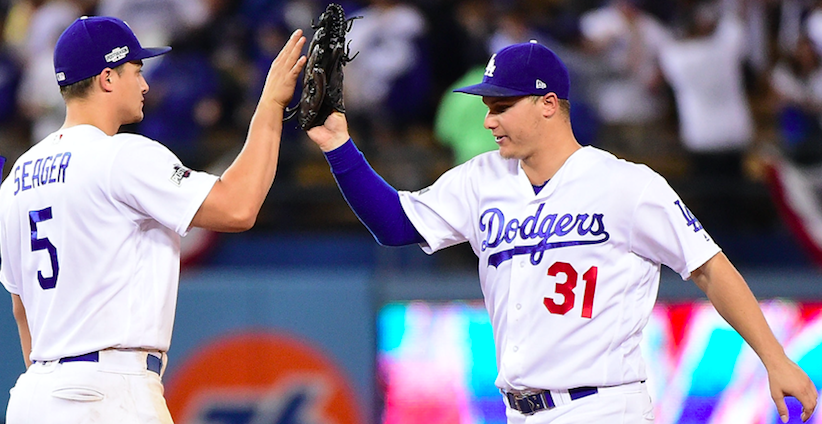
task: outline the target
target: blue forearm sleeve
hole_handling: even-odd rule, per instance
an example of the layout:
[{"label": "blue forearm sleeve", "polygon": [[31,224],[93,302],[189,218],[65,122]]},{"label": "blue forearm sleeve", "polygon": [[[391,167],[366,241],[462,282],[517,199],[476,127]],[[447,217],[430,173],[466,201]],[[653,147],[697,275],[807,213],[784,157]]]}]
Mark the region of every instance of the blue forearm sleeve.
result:
[{"label": "blue forearm sleeve", "polygon": [[337,183],[346,201],[359,219],[373,235],[379,244],[386,246],[400,246],[424,242],[424,240],[407,217],[400,203],[398,192],[376,173],[350,138],[344,145],[325,154]]}]

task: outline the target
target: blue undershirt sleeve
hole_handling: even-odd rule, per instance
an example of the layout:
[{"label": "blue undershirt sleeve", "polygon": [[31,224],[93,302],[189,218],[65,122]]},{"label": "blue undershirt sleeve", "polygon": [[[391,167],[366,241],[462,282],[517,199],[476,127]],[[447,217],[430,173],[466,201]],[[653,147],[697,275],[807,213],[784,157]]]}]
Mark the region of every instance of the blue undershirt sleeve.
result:
[{"label": "blue undershirt sleeve", "polygon": [[406,215],[401,205],[398,192],[376,173],[350,138],[345,144],[325,154],[337,183],[346,201],[359,219],[371,233],[379,244],[385,246],[401,246],[425,242],[424,238],[420,235]]}]

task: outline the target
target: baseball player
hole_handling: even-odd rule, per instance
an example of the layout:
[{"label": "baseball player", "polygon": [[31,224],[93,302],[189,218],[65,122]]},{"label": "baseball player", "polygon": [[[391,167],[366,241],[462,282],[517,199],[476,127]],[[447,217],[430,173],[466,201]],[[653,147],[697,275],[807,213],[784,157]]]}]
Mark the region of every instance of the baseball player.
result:
[{"label": "baseball player", "polygon": [[125,22],[111,17],[82,17],[71,24],[58,39],[54,54],[55,75],[68,110],[64,125],[19,157],[0,189],[0,280],[11,296],[27,370],[12,389],[6,417],[8,424],[105,422],[110,423],[173,423],[163,397],[162,382],[175,314],[181,238],[194,226],[219,231],[242,231],[251,227],[272,183],[276,169],[284,109],[292,97],[298,75],[306,60],[300,53],[306,39],[296,30],[271,66],[242,151],[221,177],[186,168],[169,150],[157,142],[136,134],[117,134],[120,126],[142,120],[143,99],[149,89],[141,71],[143,60],[166,53],[170,48],[143,48]]},{"label": "baseball player", "polygon": [[565,65],[550,49],[533,42],[508,46],[490,57],[482,82],[455,91],[481,96],[488,109],[484,124],[493,134],[500,149],[478,156],[446,172],[433,185],[416,192],[396,191],[376,174],[350,139],[344,114],[334,113],[320,126],[307,131],[310,138],[324,151],[341,191],[353,210],[381,244],[394,246],[418,243],[427,254],[463,242],[469,242],[479,259],[479,276],[495,339],[499,386],[509,423],[652,423],[654,410],[645,384],[645,365],[639,348],[642,329],[648,320],[656,298],[661,264],[696,282],[722,316],[741,334],[762,360],[768,372],[772,396],[782,420],[789,418],[783,396],[795,396],[803,405],[802,420],[808,420],[817,405],[817,391],[809,378],[785,353],[771,331],[745,281],[666,181],[648,167],[621,160],[597,148],[578,145],[570,124],[569,79]]}]

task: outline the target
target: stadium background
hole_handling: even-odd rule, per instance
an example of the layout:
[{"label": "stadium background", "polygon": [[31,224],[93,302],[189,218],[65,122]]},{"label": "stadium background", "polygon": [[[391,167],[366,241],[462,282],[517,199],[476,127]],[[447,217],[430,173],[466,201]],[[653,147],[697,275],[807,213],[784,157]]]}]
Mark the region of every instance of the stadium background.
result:
[{"label": "stadium background", "polygon": [[[165,392],[177,422],[218,424],[271,423],[499,423],[501,406],[492,386],[495,369],[476,274],[476,260],[467,246],[456,246],[429,257],[415,247],[391,248],[378,247],[339,195],[322,156],[293,125],[285,125],[280,171],[255,228],[247,233],[223,235],[197,231],[187,238],[176,321]],[[668,107],[651,124],[612,123],[597,115],[589,90],[611,73],[583,52],[579,21],[584,13],[609,4],[605,1],[418,0],[342,2],[351,16],[379,6],[396,13],[378,15],[389,23],[370,34],[403,37],[388,27],[405,28],[411,54],[387,57],[369,76],[386,78],[387,90],[351,94],[351,131],[373,165],[397,189],[421,189],[463,156],[465,146],[447,141],[448,129],[439,127],[448,87],[463,77],[476,79],[493,43],[537,38],[568,53],[574,79],[574,125],[580,142],[610,149],[622,157],[647,163],[667,178],[745,276],[766,307],[769,320],[795,357],[822,386],[816,363],[818,305],[822,303],[822,276],[814,252],[782,215],[763,164],[763,152],[796,153],[796,122],[773,96],[768,73],[784,54],[780,43],[789,9],[804,22],[816,9],[815,1],[756,1],[766,33],[765,59],[744,62],[746,93],[757,124],[756,135],[744,152],[744,173],[703,173],[677,135],[678,123],[672,89],[663,82],[660,89]],[[147,96],[145,122],[122,130],[141,132],[164,143],[192,167],[219,172],[240,147],[262,74],[290,28],[307,25],[324,7],[325,1],[223,0],[1,0],[2,40],[0,47],[0,154],[12,161],[46,130],[59,126],[61,105],[51,77],[49,44],[75,16],[113,11],[130,23],[146,45],[171,44],[175,52],[145,72],[152,91]],[[700,291],[665,269],[659,305],[645,340],[660,423],[778,422],[762,395],[761,367],[750,363],[750,354],[704,307]],[[9,389],[24,366],[9,302],[0,302],[0,408],[6,405]],[[700,1],[670,0],[629,2],[672,28]],[[361,44],[361,63],[386,52]]]}]

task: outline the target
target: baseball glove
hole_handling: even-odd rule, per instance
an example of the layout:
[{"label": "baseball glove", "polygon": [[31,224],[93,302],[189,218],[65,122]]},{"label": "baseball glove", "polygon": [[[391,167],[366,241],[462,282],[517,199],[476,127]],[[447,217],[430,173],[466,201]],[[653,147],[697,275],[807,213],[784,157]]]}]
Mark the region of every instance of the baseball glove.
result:
[{"label": "baseball glove", "polygon": [[307,52],[308,58],[304,73],[302,92],[299,104],[287,110],[286,120],[298,115],[298,122],[301,129],[306,130],[323,124],[328,116],[334,111],[345,112],[343,97],[343,66],[355,58],[349,55],[350,51],[345,41],[346,34],[351,28],[353,20],[361,17],[346,19],[343,8],[339,4],[331,3],[319,17],[319,21],[316,25],[312,20],[311,26],[315,31]]}]

